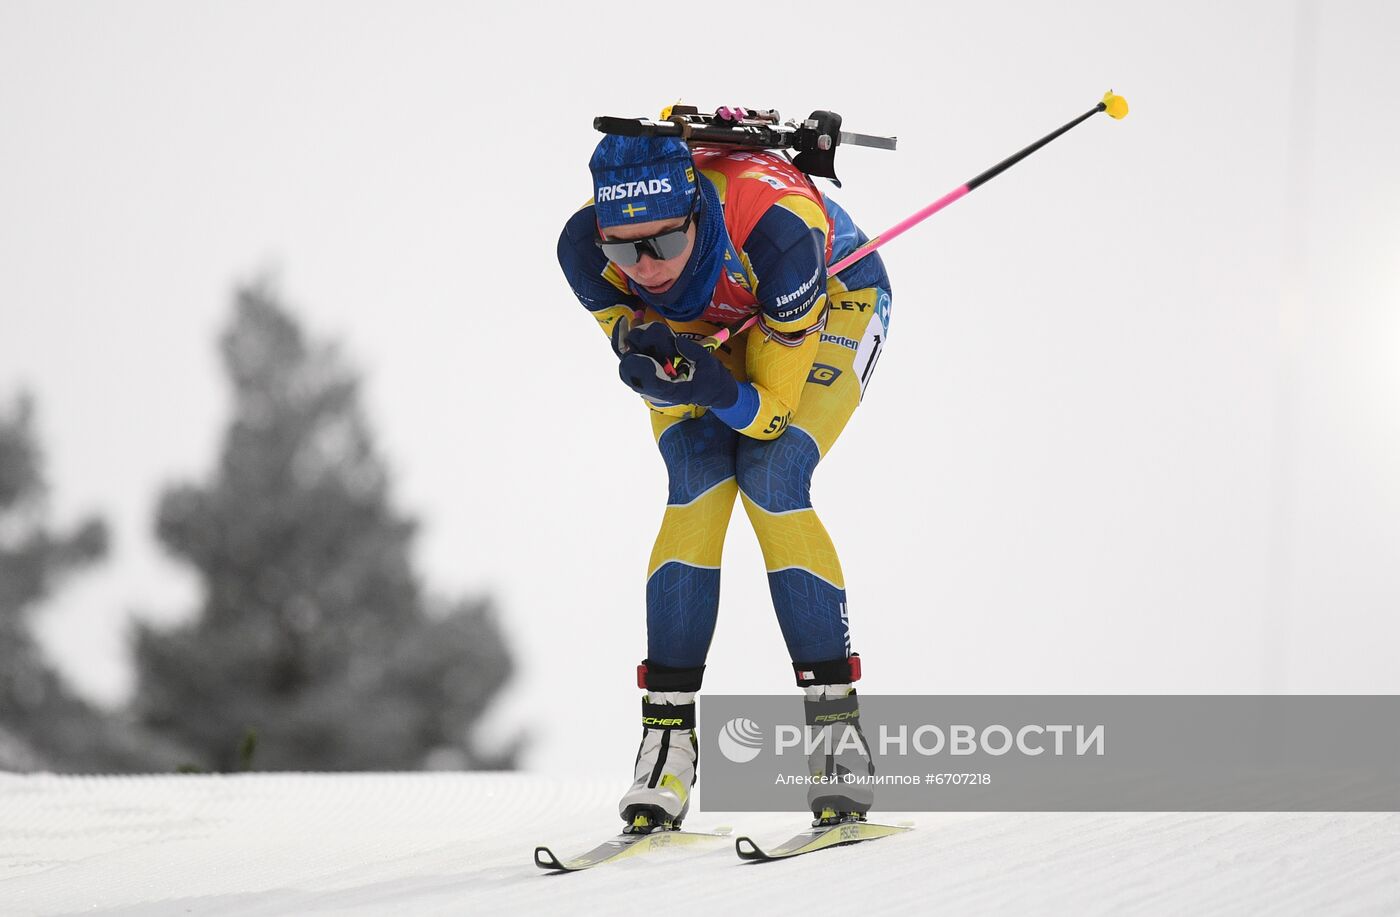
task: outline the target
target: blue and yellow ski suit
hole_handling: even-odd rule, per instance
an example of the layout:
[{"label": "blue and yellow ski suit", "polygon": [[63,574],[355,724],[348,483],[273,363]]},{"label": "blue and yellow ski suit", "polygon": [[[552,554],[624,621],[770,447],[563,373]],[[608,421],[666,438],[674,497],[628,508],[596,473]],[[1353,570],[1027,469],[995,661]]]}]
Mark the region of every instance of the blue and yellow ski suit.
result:
[{"label": "blue and yellow ski suit", "polygon": [[[667,323],[679,334],[703,337],[757,312],[758,325],[723,345],[715,354],[741,383],[737,404],[720,412],[693,405],[650,406],[653,431],[668,472],[669,492],[664,518],[650,558],[646,583],[648,662],[677,669],[703,666],[717,621],[722,549],[736,494],[742,501],[762,548],[773,603],[792,663],[800,665],[847,659],[851,653],[845,584],[836,550],[810,502],[811,477],[861,401],[889,332],[891,288],[880,256],[871,254],[832,278],[825,268],[867,240],[847,214],[783,157],[769,152],[701,148],[694,150],[695,165],[723,203],[726,242],[724,266],[708,307],[696,321]],[[568,220],[558,244],[559,260],[571,289],[607,334],[617,320],[664,321],[594,243],[597,229],[591,200]]]}]

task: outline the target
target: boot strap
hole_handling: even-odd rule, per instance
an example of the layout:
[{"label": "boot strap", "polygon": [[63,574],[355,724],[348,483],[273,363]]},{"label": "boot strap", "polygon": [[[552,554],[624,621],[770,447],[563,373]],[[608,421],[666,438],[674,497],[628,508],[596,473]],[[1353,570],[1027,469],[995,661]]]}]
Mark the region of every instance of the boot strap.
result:
[{"label": "boot strap", "polygon": [[861,664],[859,654],[855,653],[848,657],[840,659],[812,662],[793,662],[793,667],[798,687],[817,685],[847,684],[859,681],[861,676]]},{"label": "boot strap", "polygon": [[692,703],[679,705],[652,703],[644,699],[642,703],[642,723],[645,728],[654,729],[668,729],[689,730],[695,728],[695,715],[696,705]]},{"label": "boot strap", "polygon": [[807,726],[817,727],[847,723],[858,727],[859,719],[858,696],[853,693],[844,697],[815,699],[809,699],[804,702],[804,708]]}]

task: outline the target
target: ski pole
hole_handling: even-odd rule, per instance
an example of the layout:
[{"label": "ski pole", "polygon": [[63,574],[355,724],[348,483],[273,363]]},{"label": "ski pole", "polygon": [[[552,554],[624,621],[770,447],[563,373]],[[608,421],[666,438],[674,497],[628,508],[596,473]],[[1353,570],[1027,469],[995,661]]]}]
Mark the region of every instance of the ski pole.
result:
[{"label": "ski pole", "polygon": [[[957,188],[873,238],[828,268],[828,277],[841,272],[947,206],[1008,169],[1098,112],[1106,112],[1116,120],[1124,118],[1128,112],[1126,100],[1109,90],[1095,107],[976,176]],[[759,317],[755,314],[702,340],[701,345],[713,350],[754,325]]]}]

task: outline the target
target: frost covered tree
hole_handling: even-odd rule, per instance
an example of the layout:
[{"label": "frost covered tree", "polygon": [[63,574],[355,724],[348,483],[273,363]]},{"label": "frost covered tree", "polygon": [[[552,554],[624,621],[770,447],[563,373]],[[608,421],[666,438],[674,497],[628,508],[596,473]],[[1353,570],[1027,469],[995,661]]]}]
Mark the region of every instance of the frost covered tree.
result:
[{"label": "frost covered tree", "polygon": [[45,770],[79,772],[169,769],[182,752],[146,734],[119,715],[100,710],[77,697],[45,660],[32,634],[32,617],[38,607],[67,577],[99,561],[106,554],[108,535],[103,521],[92,517],[65,534],[53,531],[47,525],[42,455],[33,432],[33,401],[24,395],[0,410],[0,770]]},{"label": "frost covered tree", "polygon": [[205,483],[169,487],[159,502],[157,533],[168,550],[194,567],[203,584],[203,607],[191,622],[168,631],[142,625],[137,634],[138,710],[146,724],[199,751],[196,765],[221,771],[238,769],[245,737],[257,737],[253,764],[259,769],[345,770],[418,768],[431,763],[465,767],[512,766],[515,749],[485,759],[472,741],[474,727],[512,669],[500,630],[486,600],[465,600],[445,605],[428,601],[408,557],[416,526],[390,506],[390,480],[359,407],[358,383],[333,346],[310,341],[269,289],[258,284],[238,290],[234,319],[220,343],[233,394],[233,414],[215,471]]}]

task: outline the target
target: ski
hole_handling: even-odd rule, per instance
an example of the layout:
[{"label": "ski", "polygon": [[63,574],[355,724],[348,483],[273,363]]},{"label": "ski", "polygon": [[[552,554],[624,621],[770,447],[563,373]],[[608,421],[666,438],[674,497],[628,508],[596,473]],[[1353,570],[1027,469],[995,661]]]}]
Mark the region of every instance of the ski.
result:
[{"label": "ski", "polygon": [[737,838],[735,844],[737,854],[741,860],[760,862],[784,859],[834,847],[854,844],[912,830],[909,826],[893,826],[857,821],[848,821],[831,824],[817,825],[796,835],[773,849],[764,851],[747,836]]},{"label": "ski", "polygon": [[659,829],[646,833],[627,833],[621,834],[577,856],[562,861],[546,846],[536,846],[534,857],[536,865],[543,869],[558,872],[569,872],[578,871],[613,862],[659,849],[699,844],[727,838],[730,828],[722,827],[713,832],[694,832],[675,829]]}]

